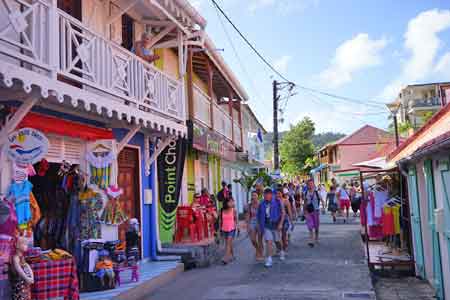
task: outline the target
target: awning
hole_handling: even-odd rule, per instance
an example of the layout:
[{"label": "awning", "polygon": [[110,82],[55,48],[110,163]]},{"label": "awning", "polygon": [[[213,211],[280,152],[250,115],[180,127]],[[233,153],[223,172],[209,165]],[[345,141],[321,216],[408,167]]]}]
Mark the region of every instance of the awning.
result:
[{"label": "awning", "polygon": [[386,169],[388,166],[388,164],[385,156],[381,157],[378,157],[374,159],[357,163],[353,164],[353,166],[361,167],[365,167],[381,169]]},{"label": "awning", "polygon": [[317,167],[311,170],[310,173],[313,174],[319,172],[323,169],[327,167],[328,165],[326,164],[322,164]]},{"label": "awning", "polygon": [[334,172],[336,176],[341,177],[355,177],[360,175],[360,171],[357,169],[350,169],[346,170],[338,171]]},{"label": "awning", "polygon": [[85,140],[113,139],[114,137],[113,132],[110,130],[99,128],[83,124],[73,122],[50,116],[43,115],[35,113],[28,113],[22,120],[18,126],[20,128],[28,127],[37,129],[45,133],[50,133],[77,138]]}]

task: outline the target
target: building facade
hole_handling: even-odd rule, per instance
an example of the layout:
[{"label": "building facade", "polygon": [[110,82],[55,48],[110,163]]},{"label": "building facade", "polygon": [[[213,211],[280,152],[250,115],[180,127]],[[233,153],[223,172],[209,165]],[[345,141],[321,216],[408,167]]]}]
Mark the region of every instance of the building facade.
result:
[{"label": "building facade", "polygon": [[390,163],[398,165],[407,178],[410,206],[412,239],[413,239],[414,256],[416,275],[428,281],[435,288],[437,299],[450,299],[450,241],[449,237],[450,227],[450,171],[449,167],[450,115],[450,105],[447,104],[416,132],[387,157]]},{"label": "building facade", "polygon": [[[21,132],[42,132],[49,142],[48,151],[43,157],[51,166],[56,168],[65,162],[77,167],[89,182],[105,188],[109,185],[118,185],[123,191],[121,202],[127,217],[138,219],[141,227],[141,253],[144,258],[156,257],[161,233],[160,216],[163,208],[168,223],[174,223],[173,208],[158,202],[162,189],[157,185],[159,173],[156,161],[163,150],[187,138],[186,113],[187,109],[186,84],[187,48],[203,44],[202,36],[206,21],[184,0],[158,1],[125,1],[71,0],[25,1],[11,0],[0,3],[0,24],[3,29],[0,35],[0,101],[2,112],[0,139],[2,146],[12,141],[12,137],[21,128],[32,128]],[[153,53],[160,58],[151,64],[130,51],[144,31],[150,34]],[[15,162],[11,156],[3,155],[1,162],[1,192],[5,193],[11,180],[11,169]],[[125,225],[105,225],[97,236],[110,240],[124,237]],[[87,155],[97,155],[100,148],[104,148],[103,157],[90,160]],[[105,157],[113,158],[103,168],[94,168],[96,163],[105,162]],[[164,235],[172,234],[169,229]]]},{"label": "building facade", "polygon": [[450,83],[430,83],[428,84],[421,84],[409,85],[401,90],[397,98],[397,99],[389,105],[397,110],[397,115],[399,123],[404,123],[408,122],[411,126],[413,131],[415,131],[423,125],[427,119],[428,119],[444,105],[447,103],[450,96]]}]

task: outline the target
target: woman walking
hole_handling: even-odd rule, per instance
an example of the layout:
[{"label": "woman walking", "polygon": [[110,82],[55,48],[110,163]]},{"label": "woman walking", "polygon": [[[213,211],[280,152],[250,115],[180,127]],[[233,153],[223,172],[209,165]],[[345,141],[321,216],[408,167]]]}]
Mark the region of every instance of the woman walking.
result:
[{"label": "woman walking", "polygon": [[[281,195],[281,199],[283,207],[285,211],[286,218],[284,219],[283,226],[281,231],[282,245],[281,244],[280,260],[285,260],[285,256],[287,252],[288,248],[289,238],[288,232],[290,229],[293,230],[294,222],[294,217],[291,203],[289,200],[289,192],[287,188],[283,189],[283,195]],[[277,197],[279,193],[280,192],[277,192]]]},{"label": "woman walking", "polygon": [[225,254],[222,260],[223,264],[227,264],[233,260],[233,240],[235,236],[236,230],[236,226],[237,222],[236,217],[234,206],[234,202],[233,198],[227,198],[223,203],[223,207],[221,211],[221,228],[223,236],[225,240]]},{"label": "woman walking", "polygon": [[321,199],[319,194],[315,187],[313,180],[308,180],[308,189],[305,194],[305,203],[304,203],[306,218],[306,224],[310,234],[310,239],[308,243],[309,247],[314,247],[314,245],[318,243],[319,239],[320,212],[320,207]]},{"label": "woman walking", "polygon": [[336,192],[336,187],[332,185],[330,188],[330,192],[328,192],[326,197],[328,210],[331,214],[333,219],[334,224],[336,221],[336,213],[338,209],[338,206]]},{"label": "woman walking", "polygon": [[349,217],[350,203],[350,199],[349,194],[347,190],[347,186],[344,182],[338,192],[338,197],[340,204],[340,209],[342,211],[340,212],[345,211],[346,215],[346,221],[348,221]]},{"label": "woman walking", "polygon": [[256,260],[259,261],[263,260],[263,254],[261,250],[262,248],[259,242],[258,236],[259,234],[257,218],[257,214],[259,206],[259,197],[257,191],[253,191],[251,194],[251,200],[250,204],[246,207],[246,216],[247,228],[248,234],[252,244],[255,249],[256,255]]}]

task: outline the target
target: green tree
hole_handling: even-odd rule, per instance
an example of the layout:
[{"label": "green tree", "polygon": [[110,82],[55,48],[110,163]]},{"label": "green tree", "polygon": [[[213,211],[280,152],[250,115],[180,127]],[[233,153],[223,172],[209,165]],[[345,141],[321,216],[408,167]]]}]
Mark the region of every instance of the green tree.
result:
[{"label": "green tree", "polygon": [[319,166],[319,161],[318,157],[314,155],[315,156],[309,157],[305,160],[304,167],[304,171],[308,173],[314,168]]},{"label": "green tree", "polygon": [[304,172],[306,159],[312,157],[314,154],[314,146],[311,140],[315,131],[315,126],[313,122],[309,117],[306,117],[296,125],[292,126],[289,131],[284,136],[280,146],[281,166],[283,172],[291,175],[295,175]]}]

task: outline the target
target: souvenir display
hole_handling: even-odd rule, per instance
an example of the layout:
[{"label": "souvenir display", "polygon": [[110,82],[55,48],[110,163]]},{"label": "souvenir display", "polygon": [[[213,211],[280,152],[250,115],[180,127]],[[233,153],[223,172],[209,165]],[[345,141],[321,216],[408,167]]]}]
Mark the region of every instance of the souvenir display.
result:
[{"label": "souvenir display", "polygon": [[102,143],[97,143],[91,150],[86,153],[86,159],[89,164],[90,168],[90,172],[91,178],[90,182],[97,185],[101,188],[106,188],[110,185],[112,172],[112,166],[113,162],[116,158],[113,148],[107,146]]},{"label": "souvenir display", "polygon": [[105,208],[101,217],[101,221],[109,225],[119,225],[125,222],[128,218],[121,208],[120,197],[124,191],[116,186],[109,186],[106,191],[109,198],[108,202]]}]

